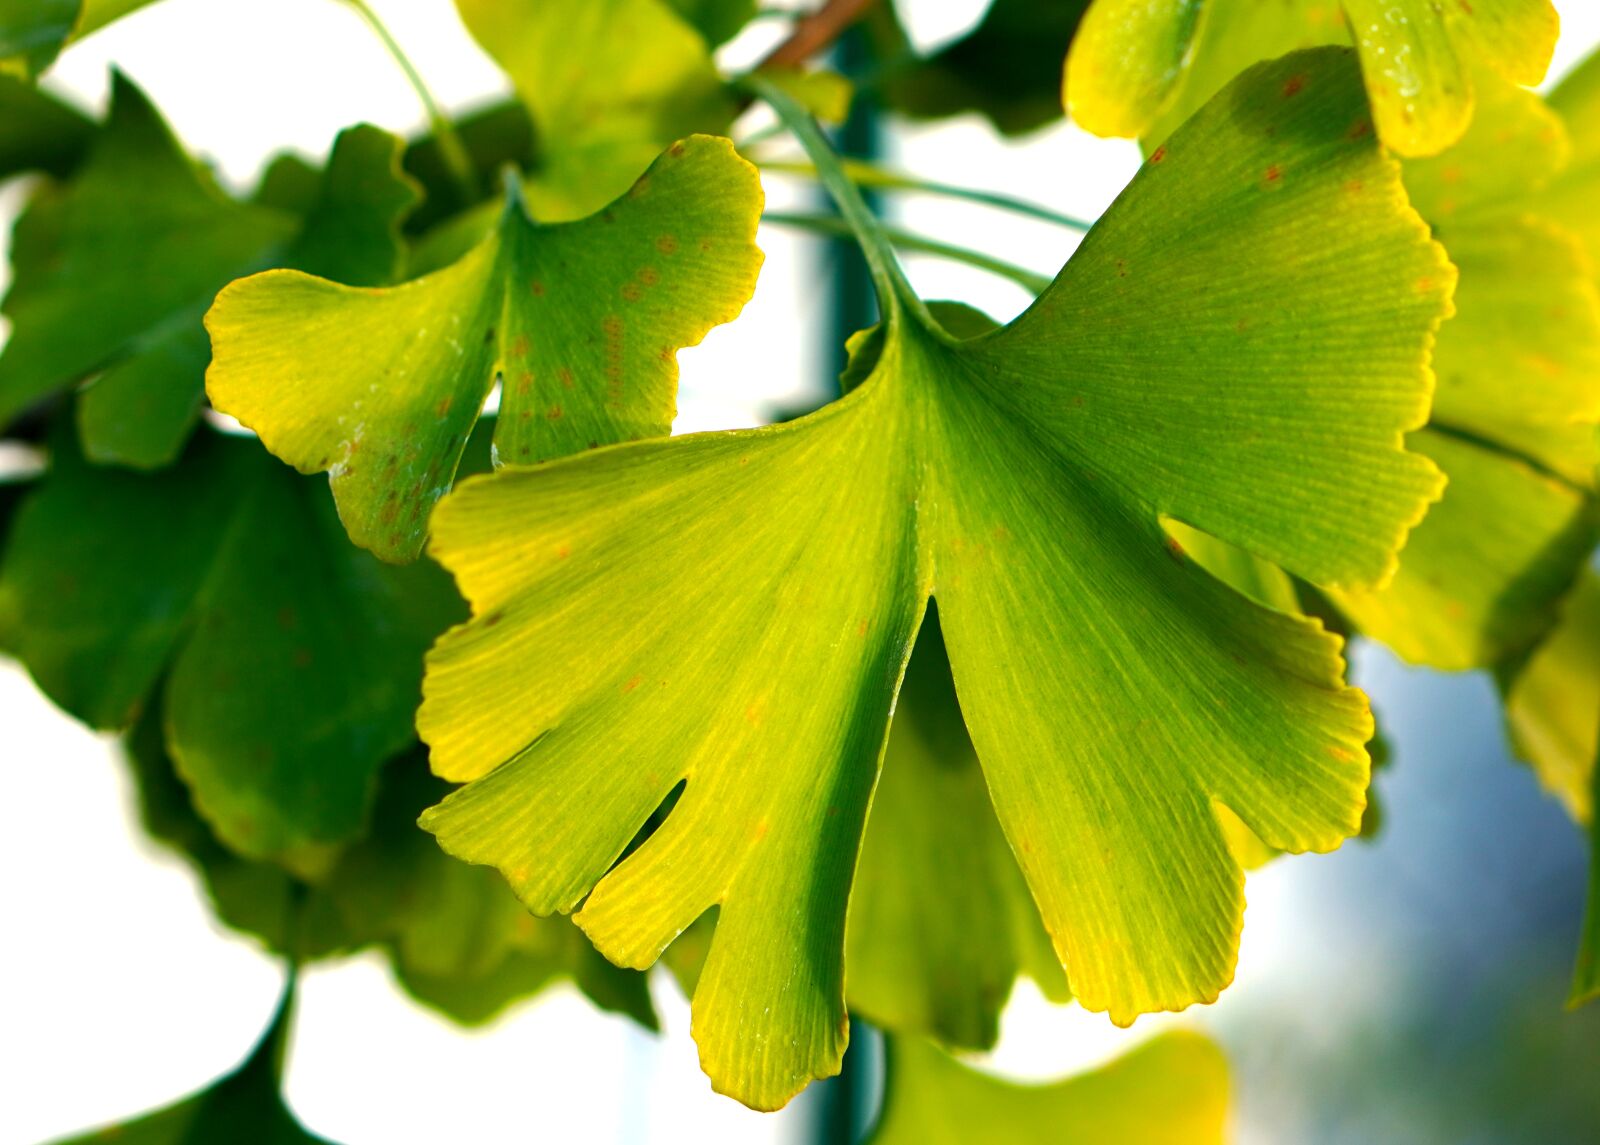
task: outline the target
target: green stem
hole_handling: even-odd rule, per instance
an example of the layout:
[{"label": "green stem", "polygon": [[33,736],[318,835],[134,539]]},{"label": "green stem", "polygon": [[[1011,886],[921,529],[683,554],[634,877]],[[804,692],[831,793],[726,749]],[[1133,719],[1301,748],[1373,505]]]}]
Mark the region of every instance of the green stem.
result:
[{"label": "green stem", "polygon": [[469,204],[476,200],[478,183],[470,156],[452,122],[435,99],[422,76],[382,21],[365,0],[339,0],[357,13],[378,37],[390,55],[401,69],[424,108],[444,162],[462,197],[463,204]]},{"label": "green stem", "polygon": [[[1049,285],[1049,278],[1013,264],[971,249],[945,243],[891,227],[879,226],[893,247],[901,250],[928,254],[982,269],[1014,282],[1036,295]],[[763,214],[763,221],[833,236],[853,236],[854,232],[845,220],[829,215],[776,211],[768,211]]]},{"label": "green stem", "polygon": [[885,322],[893,327],[903,306],[925,320],[931,330],[939,327],[911,290],[894,255],[890,239],[853,182],[846,175],[839,158],[813,118],[787,93],[757,74],[744,80],[756,95],[769,104],[803,148],[815,166],[818,180],[834,201],[845,224],[860,246],[871,276]]},{"label": "green stem", "polygon": [[[1092,223],[1013,196],[927,180],[855,159],[843,158],[840,163],[845,173],[857,186],[920,193],[969,201],[1005,210],[1079,231],[1089,231]],[[758,168],[782,174],[816,177],[816,168],[810,163],[756,160]]]}]

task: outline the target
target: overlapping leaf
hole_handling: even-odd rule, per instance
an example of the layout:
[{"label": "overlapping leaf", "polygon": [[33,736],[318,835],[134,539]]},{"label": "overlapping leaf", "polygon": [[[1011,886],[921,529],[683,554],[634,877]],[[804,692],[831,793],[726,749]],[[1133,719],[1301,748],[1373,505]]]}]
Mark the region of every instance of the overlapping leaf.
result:
[{"label": "overlapping leaf", "polygon": [[1600,528],[1592,493],[1594,469],[1600,457],[1600,299],[1592,264],[1574,235],[1525,207],[1566,164],[1568,147],[1560,122],[1531,94],[1484,76],[1478,114],[1463,141],[1437,157],[1406,165],[1406,188],[1460,269],[1456,316],[1440,331],[1435,358],[1438,385],[1430,428],[1412,437],[1412,445],[1433,457],[1451,479],[1443,498],[1408,542],[1397,578],[1382,590],[1331,594],[1361,630],[1410,660],[1446,669],[1485,667],[1525,653],[1551,625]]},{"label": "overlapping leaf", "polygon": [[891,4],[877,4],[868,17],[872,44],[881,58],[877,95],[893,109],[916,117],[939,118],[975,111],[987,116],[1002,133],[1017,134],[1037,128],[1062,116],[1062,63],[1089,0],[995,0],[970,32],[926,57],[916,56]]},{"label": "overlapping leaf", "polygon": [[55,702],[96,728],[130,725],[162,680],[169,748],[206,818],[230,847],[245,856],[276,859],[307,873],[324,867],[334,846],[361,833],[379,766],[409,741],[424,648],[457,615],[458,601],[436,567],[392,570],[348,545],[321,484],[298,477],[265,455],[252,441],[204,432],[179,464],[149,477],[85,464],[66,433],[56,434],[50,475],[19,511],[0,572],[0,623],[6,642]]},{"label": "overlapping leaf", "polygon": [[1514,84],[1535,84],[1545,76],[1560,26],[1551,0],[1475,0],[1470,4],[1442,4],[1425,0],[1096,0],[1085,17],[1069,56],[1065,92],[1069,112],[1083,126],[1099,135],[1162,138],[1246,66],[1291,50],[1326,44],[1354,44],[1359,53],[1377,130],[1386,144],[1402,155],[1434,155],[1460,138],[1471,120],[1475,95],[1473,63],[1482,59]]},{"label": "overlapping leaf", "polygon": [[1065,1142],[1128,1145],[1221,1145],[1225,1138],[1230,1100],[1227,1064],[1218,1046],[1199,1034],[1175,1031],[1153,1039],[1099,1069],[1050,1084],[1023,1085],[986,1075],[913,1038],[896,1038],[890,1043],[888,1079],[884,1110],[871,1145],[1054,1145]]},{"label": "overlapping leaf", "polygon": [[557,979],[572,978],[600,1007],[624,1012],[652,1030],[657,1025],[643,976],[608,964],[568,920],[539,920],[527,914],[493,873],[450,860],[415,824],[417,813],[442,794],[440,782],[430,776],[420,752],[409,750],[388,764],[382,774],[369,828],[316,883],[304,883],[275,864],[244,859],[222,844],[198,813],[165,748],[160,708],[154,704],[129,735],[126,748],[145,829],[188,860],[203,880],[218,919],[251,935],[273,950],[300,963],[377,944],[385,948],[400,982],[414,997],[462,1023],[479,1024]]},{"label": "overlapping leaf", "polygon": [[28,83],[0,74],[0,179],[22,172],[41,171],[64,176],[77,163],[93,134],[93,124],[75,108]]},{"label": "overlapping leaf", "polygon": [[294,272],[269,272],[229,286],[207,316],[215,356],[206,382],[213,404],[258,432],[267,448],[305,473],[328,471],[342,518],[353,540],[392,562],[412,559],[422,548],[433,503],[449,489],[464,447],[497,375],[505,379],[494,445],[501,461],[534,462],[606,443],[667,433],[675,413],[678,349],[697,343],[711,328],[736,316],[752,292],[762,256],[753,241],[762,201],[757,174],[724,140],[696,136],[672,145],[623,199],[584,221],[546,226],[532,222],[512,192],[496,228],[453,265],[394,289],[357,289]]},{"label": "overlapping leaf", "polygon": [[1516,753],[1532,766],[1542,785],[1562,802],[1576,822],[1589,831],[1592,863],[1589,901],[1572,995],[1574,1004],[1600,997],[1600,828],[1596,828],[1596,790],[1600,775],[1600,575],[1586,573],[1567,602],[1561,623],[1527,661],[1508,674],[1505,684],[1506,715]]},{"label": "overlapping leaf", "polygon": [[[531,114],[539,139],[538,166],[530,175],[527,193],[534,217],[545,223],[585,217],[624,193],[658,154],[672,142],[694,133],[722,133],[736,110],[712,62],[707,41],[691,24],[688,0],[464,0],[456,5],[470,32],[507,73]],[[716,3],[696,4],[696,14],[715,18]]]},{"label": "overlapping leaf", "polygon": [[849,1009],[898,1034],[925,1036],[958,1048],[989,1048],[997,1038],[999,1014],[1019,973],[1031,976],[1053,1000],[1066,1001],[1068,986],[1017,864],[995,819],[978,759],[963,721],[935,611],[930,606],[902,683],[851,893],[845,945]]},{"label": "overlapping leaf", "polygon": [[35,76],[49,66],[65,47],[116,20],[154,1],[150,0],[0,0],[0,72],[8,72],[26,79]]},{"label": "overlapping leaf", "polygon": [[177,456],[200,414],[207,347],[200,316],[219,288],[238,274],[276,263],[331,273],[365,285],[387,281],[399,270],[398,222],[416,195],[398,171],[399,141],[375,128],[357,127],[341,134],[324,173],[311,181],[305,215],[229,199],[183,151],[148,100],[127,80],[117,77],[110,116],[71,183],[39,194],[19,225],[15,281],[5,305],[15,329],[0,361],[0,425],[39,398],[100,372],[79,408],[84,447],[92,459],[149,468],[167,464]]},{"label": "overlapping leaf", "polygon": [[[695,918],[718,905],[716,935],[694,995],[695,1033],[714,1086],[760,1108],[781,1104],[811,1077],[835,1070],[846,1036],[841,965],[846,895],[899,677],[930,592],[936,593],[959,696],[998,814],[1080,1001],[1118,1019],[1213,998],[1230,977],[1241,912],[1240,877],[1211,808],[1224,803],[1268,844],[1292,851],[1333,848],[1360,825],[1371,722],[1362,696],[1344,686],[1337,640],[1312,623],[1249,603],[1173,552],[1158,519],[1176,516],[1323,585],[1379,582],[1440,482],[1433,465],[1399,445],[1427,413],[1429,338],[1446,309],[1453,271],[1404,202],[1396,171],[1370,136],[1355,62],[1336,50],[1259,68],[1220,98],[1145,169],[1030,312],[1002,331],[961,344],[923,318],[903,287],[882,287],[889,319],[872,375],[842,400],[802,420],[764,429],[637,444],[465,484],[435,514],[435,545],[474,609],[432,652],[419,723],[440,776],[467,784],[423,820],[453,854],[498,866],[535,913],[572,910],[601,951],[622,965],[646,966]],[[613,868],[639,827],[681,780],[687,785],[660,829]]]}]

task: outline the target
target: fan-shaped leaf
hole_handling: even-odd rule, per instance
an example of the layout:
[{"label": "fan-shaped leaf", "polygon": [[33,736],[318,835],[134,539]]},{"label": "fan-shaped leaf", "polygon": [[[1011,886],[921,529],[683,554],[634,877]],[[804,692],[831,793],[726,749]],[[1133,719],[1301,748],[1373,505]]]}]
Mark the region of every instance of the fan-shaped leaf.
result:
[{"label": "fan-shaped leaf", "polygon": [[[1426,346],[1447,305],[1453,272],[1402,199],[1397,172],[1369,135],[1354,60],[1336,50],[1261,67],[1226,92],[1143,171],[1039,301],[1009,328],[963,343],[943,333],[898,289],[882,296],[890,317],[875,371],[843,399],[804,419],[764,429],[649,442],[464,484],[435,515],[435,545],[474,609],[432,652],[419,724],[439,775],[468,784],[424,818],[453,854],[498,866],[536,914],[571,909],[601,951],[623,965],[646,966],[697,916],[720,903],[715,939],[695,993],[695,1030],[712,1084],[759,1108],[780,1105],[810,1077],[835,1070],[845,1039],[841,962],[846,892],[898,681],[929,594],[936,591],[957,688],[999,817],[1081,1001],[1120,1020],[1213,997],[1230,978],[1241,911],[1240,878],[1211,807],[1223,802],[1268,844],[1290,850],[1331,849],[1360,825],[1371,723],[1363,698],[1343,685],[1339,642],[1311,622],[1259,608],[1173,553],[1158,518],[1176,516],[1323,584],[1378,582],[1440,483],[1433,465],[1399,446],[1427,411]],[[640,826],[681,780],[684,794],[649,841],[611,869]]]},{"label": "fan-shaped leaf", "polygon": [[697,136],[673,145],[621,201],[578,223],[543,225],[530,221],[512,192],[497,226],[455,264],[394,289],[357,289],[290,271],[269,272],[228,286],[207,316],[215,357],[206,383],[214,405],[257,431],[268,449],[303,472],[329,471],[341,517],[354,541],[391,561],[411,560],[421,551],[433,503],[449,489],[465,444],[497,375],[505,382],[494,447],[503,461],[532,462],[606,443],[667,433],[675,412],[678,349],[695,344],[714,326],[734,319],[752,292],[762,256],[753,241],[762,200],[757,174],[724,140]]}]

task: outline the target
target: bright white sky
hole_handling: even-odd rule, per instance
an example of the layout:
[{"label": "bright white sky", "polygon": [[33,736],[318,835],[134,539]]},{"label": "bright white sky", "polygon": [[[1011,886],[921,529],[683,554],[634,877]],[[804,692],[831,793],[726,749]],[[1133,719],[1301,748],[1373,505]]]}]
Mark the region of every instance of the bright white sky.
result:
[{"label": "bright white sky", "polygon": [[[0,662],[8,815],[0,846],[9,931],[0,959],[0,1145],[28,1145],[174,1101],[232,1067],[259,1034],[279,991],[280,970],[247,941],[216,929],[188,869],[141,838],[111,739],[90,734],[51,708],[13,664]],[[664,978],[656,984],[667,1033],[658,1039],[594,1010],[571,988],[556,989],[471,1036],[405,1001],[376,957],[361,956],[307,974],[287,1082],[290,1101],[311,1129],[349,1145],[461,1142],[592,1141],[738,1143],[802,1139],[806,1099],[777,1116],[761,1116],[712,1094],[696,1063],[685,1002]],[[67,52],[48,82],[88,106],[103,107],[113,62],[147,88],[184,140],[238,187],[250,184],[270,153],[285,147],[320,156],[340,128],[362,120],[403,132],[422,125],[414,96],[368,30],[334,0],[166,0]],[[679,431],[759,424],[777,407],[816,392],[813,323],[821,320],[822,277],[807,245],[769,227],[761,236],[768,258],[756,299],[741,318],[684,355]],[[1005,145],[974,120],[912,130],[899,146],[902,164],[932,178],[1015,192],[1079,216],[1098,215],[1137,168],[1132,145],[1094,140],[1066,125]],[[1022,1076],[1045,1076],[1090,1064],[1182,1018],[1146,1019],[1126,1033],[1074,1008],[1054,1009],[1025,989],[1010,1010],[993,1064]],[[444,103],[462,108],[500,94],[504,81],[460,27],[449,0],[372,0]],[[1063,262],[1075,240],[1063,231],[972,206],[923,199],[909,203],[901,218],[919,232],[948,237],[1045,272]],[[1315,859],[1277,863],[1252,879],[1250,919],[1238,982],[1228,997],[1270,998],[1282,986],[1295,917],[1296,870]],[[958,297],[1006,318],[1026,302],[1019,289],[967,269],[915,258],[909,272],[925,297]],[[958,33],[980,15],[984,0],[928,0],[903,4],[914,34],[926,44]],[[1552,76],[1600,44],[1600,4],[1557,0],[1567,27]],[[0,221],[8,227],[20,193],[0,191]],[[732,47],[748,59],[763,47],[760,34]],[[1297,946],[1291,974],[1313,973]],[[769,179],[775,205],[794,193]]]}]

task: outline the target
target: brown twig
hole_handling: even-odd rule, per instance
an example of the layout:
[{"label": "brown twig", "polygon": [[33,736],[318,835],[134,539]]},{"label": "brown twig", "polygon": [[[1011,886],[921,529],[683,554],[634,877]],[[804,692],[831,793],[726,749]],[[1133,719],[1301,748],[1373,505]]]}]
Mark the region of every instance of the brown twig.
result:
[{"label": "brown twig", "polygon": [[827,0],[816,11],[798,21],[787,38],[762,60],[760,67],[796,67],[828,47],[849,28],[866,15],[877,0]]}]

